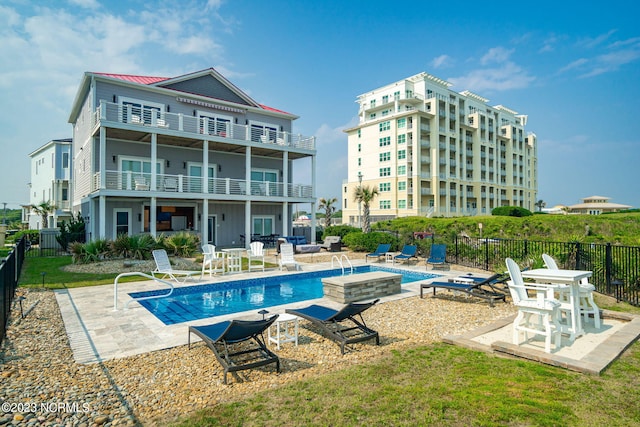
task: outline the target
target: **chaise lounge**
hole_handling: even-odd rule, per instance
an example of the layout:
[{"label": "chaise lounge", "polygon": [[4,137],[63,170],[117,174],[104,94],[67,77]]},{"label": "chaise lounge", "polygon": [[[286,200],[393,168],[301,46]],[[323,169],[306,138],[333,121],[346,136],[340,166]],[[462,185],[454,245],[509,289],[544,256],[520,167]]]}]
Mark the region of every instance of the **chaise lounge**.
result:
[{"label": "chaise lounge", "polygon": [[470,296],[482,299],[488,302],[492,308],[495,301],[501,301],[506,302],[506,294],[497,289],[494,285],[505,282],[508,278],[506,274],[498,273],[484,279],[468,276],[464,276],[451,279],[447,282],[434,282],[421,284],[420,291],[420,298],[423,298],[423,291],[432,287],[434,296],[437,289],[445,289],[451,291],[464,293]]},{"label": "chaise lounge", "polygon": [[381,257],[384,257],[386,253],[390,251],[391,245],[392,244],[378,244],[378,246],[374,252],[366,254],[365,258],[365,262],[367,262],[370,257],[373,258],[377,258],[379,262]]},{"label": "chaise lounge", "polygon": [[[267,319],[254,321],[238,320],[232,320],[204,326],[190,326],[188,330],[189,335],[188,342],[189,349],[191,342],[191,334],[197,334],[212,351],[224,370],[223,384],[227,384],[227,373],[244,370],[275,363],[277,372],[280,372],[280,362],[278,356],[269,350],[266,345],[263,334],[275,321],[279,315],[275,315]],[[239,344],[246,342],[250,344]]]},{"label": "chaise lounge", "polygon": [[[172,267],[165,249],[158,249],[151,251],[156,265],[156,269],[152,272],[152,276],[156,278],[156,274],[163,276],[159,278],[169,277],[178,283],[185,283],[187,279],[192,278],[196,275],[202,275],[201,271],[179,270],[174,270]],[[182,277],[185,279],[181,281],[178,277]]]},{"label": "chaise lounge", "polygon": [[300,317],[309,321],[320,328],[323,334],[328,338],[335,341],[340,345],[342,354],[344,354],[346,345],[374,339],[379,346],[379,333],[367,327],[361,313],[378,303],[379,299],[366,303],[350,303],[339,310],[335,310],[324,306],[314,305],[305,308],[284,310],[288,313]]}]

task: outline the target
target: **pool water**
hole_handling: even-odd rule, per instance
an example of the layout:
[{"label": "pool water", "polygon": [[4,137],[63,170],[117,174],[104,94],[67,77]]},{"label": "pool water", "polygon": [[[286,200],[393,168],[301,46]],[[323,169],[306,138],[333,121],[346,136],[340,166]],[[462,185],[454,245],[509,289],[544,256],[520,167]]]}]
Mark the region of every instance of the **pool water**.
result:
[{"label": "pool water", "polygon": [[[138,301],[141,305],[147,309],[165,324],[169,325],[206,318],[252,310],[259,310],[265,308],[323,297],[322,278],[342,275],[341,268],[322,271],[239,280],[213,284],[197,285],[175,289],[170,297]],[[382,271],[402,274],[402,284],[439,277],[434,274],[373,266],[360,266],[354,268],[354,273],[363,273],[373,271]],[[129,293],[133,299],[165,294],[168,290],[163,290]]]}]

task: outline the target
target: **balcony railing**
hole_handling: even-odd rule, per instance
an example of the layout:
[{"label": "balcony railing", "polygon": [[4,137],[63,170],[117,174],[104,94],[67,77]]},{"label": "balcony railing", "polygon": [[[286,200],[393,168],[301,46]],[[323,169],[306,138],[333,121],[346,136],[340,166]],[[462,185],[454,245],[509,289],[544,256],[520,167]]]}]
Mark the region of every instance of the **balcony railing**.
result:
[{"label": "balcony railing", "polygon": [[315,150],[315,138],[287,132],[277,131],[275,127],[261,127],[235,124],[228,121],[216,120],[205,117],[194,117],[188,115],[164,112],[154,109],[130,105],[124,105],[103,101],[97,109],[94,118],[94,126],[104,121],[123,123],[151,128],[160,133],[168,130],[188,133],[192,136],[197,135],[207,135],[234,140],[258,142],[278,146]]},{"label": "balcony railing", "polygon": [[[106,171],[104,189],[115,190],[148,192],[152,191],[168,193],[167,198],[172,193],[186,193],[202,195],[206,193],[214,195],[226,195],[278,197],[285,197],[284,190],[286,185],[287,197],[313,198],[312,186],[303,184],[285,184],[281,182],[259,181],[250,181],[228,178],[206,178],[207,188],[203,187],[203,177],[180,175],[156,174],[155,191],[152,184],[152,177],[150,173],[145,173],[126,171]],[[92,191],[96,191],[102,188],[100,180],[100,172],[94,175],[92,186]]]}]

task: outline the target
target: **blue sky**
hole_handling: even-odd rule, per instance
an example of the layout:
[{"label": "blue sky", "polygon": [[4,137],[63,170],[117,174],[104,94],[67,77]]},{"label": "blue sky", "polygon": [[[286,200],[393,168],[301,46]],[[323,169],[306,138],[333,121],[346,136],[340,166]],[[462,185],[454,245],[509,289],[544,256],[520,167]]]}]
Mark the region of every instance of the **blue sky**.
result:
[{"label": "blue sky", "polygon": [[424,71],[453,83],[456,91],[470,90],[490,100],[491,105],[501,104],[529,117],[527,130],[538,135],[539,197],[549,205],[577,203],[591,194],[612,197],[612,201],[639,207],[640,122],[635,101],[640,98],[640,28],[636,23],[640,7],[627,1],[589,2],[431,2],[409,1],[289,1],[209,0],[118,2],[91,0],[45,1],[4,0],[0,4],[0,155],[5,184],[0,189],[0,201],[13,208],[28,201],[29,153],[51,139],[71,137],[71,127],[67,122],[70,108],[83,72],[90,71],[162,76],[173,76],[214,67],[257,101],[301,116],[293,125],[296,132],[317,137],[318,197],[340,197],[340,185],[346,177],[346,136],[341,129],[355,125],[358,107],[354,100],[359,94]]}]

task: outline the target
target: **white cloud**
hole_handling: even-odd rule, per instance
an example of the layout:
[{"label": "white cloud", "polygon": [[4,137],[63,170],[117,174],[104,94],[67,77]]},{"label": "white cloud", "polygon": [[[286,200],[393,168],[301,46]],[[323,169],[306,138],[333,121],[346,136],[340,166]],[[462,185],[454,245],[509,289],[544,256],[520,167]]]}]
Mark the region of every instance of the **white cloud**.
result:
[{"label": "white cloud", "polygon": [[559,72],[561,73],[574,69],[579,68],[588,63],[588,60],[585,58],[580,58],[574,61],[573,61],[560,69]]},{"label": "white cloud", "polygon": [[498,67],[474,70],[463,76],[455,77],[451,77],[447,79],[459,90],[463,90],[467,89],[476,92],[504,91],[505,90],[527,88],[536,78],[531,76],[523,69],[512,62],[507,62]]},{"label": "white cloud", "polygon": [[586,38],[579,41],[579,45],[581,45],[587,48],[594,48],[600,45],[610,38],[610,37],[617,32],[614,28],[606,33],[599,35],[594,38]]},{"label": "white cloud", "polygon": [[431,67],[435,68],[436,69],[442,68],[448,66],[452,63],[452,59],[449,55],[444,54],[434,58],[431,62]]},{"label": "white cloud", "polygon": [[99,3],[95,0],[68,0],[71,5],[79,6],[83,8],[90,9],[96,9],[100,6]]},{"label": "white cloud", "polygon": [[490,63],[502,63],[508,60],[511,55],[514,51],[513,49],[506,49],[502,47],[496,47],[491,49],[481,58],[480,62],[482,65],[486,65]]}]

